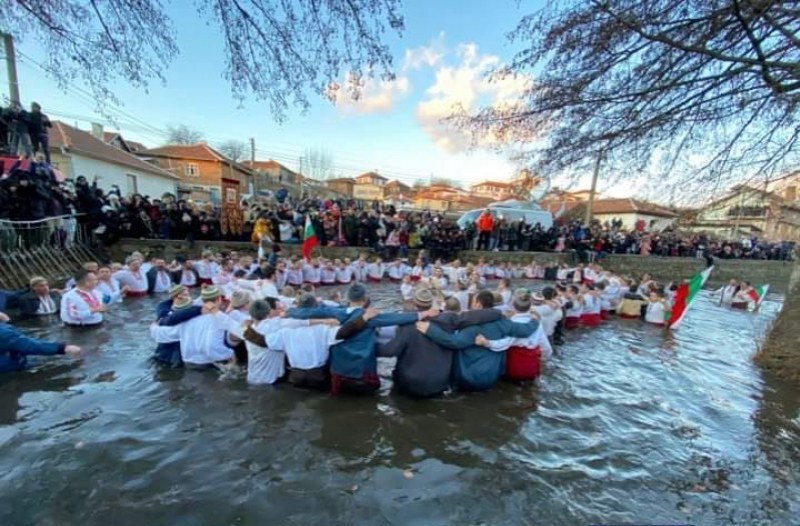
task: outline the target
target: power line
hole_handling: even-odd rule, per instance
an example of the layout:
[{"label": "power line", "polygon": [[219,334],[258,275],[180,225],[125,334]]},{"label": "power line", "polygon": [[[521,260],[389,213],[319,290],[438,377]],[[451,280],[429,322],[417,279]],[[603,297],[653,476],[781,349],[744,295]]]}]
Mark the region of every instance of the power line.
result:
[{"label": "power line", "polygon": [[[103,117],[121,131],[130,131],[151,138],[156,138],[157,143],[170,137],[170,133],[123,110],[116,105],[110,102],[103,105],[108,114]],[[256,153],[280,161],[288,163],[299,163],[306,153],[298,147],[292,147],[285,151],[256,149]],[[338,158],[345,159],[348,163],[332,163],[332,170],[340,172],[365,172],[364,166],[371,164],[364,160],[332,151],[334,159]],[[425,179],[429,176],[390,168],[380,168],[379,173],[403,181],[414,182]],[[93,106],[98,104],[91,93],[75,85],[66,85],[64,90],[82,101]],[[55,109],[48,109],[49,113],[60,117],[90,122],[95,122],[98,118]],[[26,54],[20,52],[23,62],[37,68],[46,74],[50,74],[50,68]],[[224,143],[231,140],[213,136],[205,136],[206,141],[211,145],[218,148]]]}]

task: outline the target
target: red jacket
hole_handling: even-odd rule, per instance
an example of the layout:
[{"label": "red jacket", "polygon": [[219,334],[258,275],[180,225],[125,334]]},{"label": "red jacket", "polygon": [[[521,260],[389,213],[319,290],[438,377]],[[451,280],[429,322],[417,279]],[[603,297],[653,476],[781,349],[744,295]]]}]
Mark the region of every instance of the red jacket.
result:
[{"label": "red jacket", "polygon": [[484,232],[491,232],[493,228],[494,219],[491,213],[483,212],[479,217],[476,223],[479,231]]}]

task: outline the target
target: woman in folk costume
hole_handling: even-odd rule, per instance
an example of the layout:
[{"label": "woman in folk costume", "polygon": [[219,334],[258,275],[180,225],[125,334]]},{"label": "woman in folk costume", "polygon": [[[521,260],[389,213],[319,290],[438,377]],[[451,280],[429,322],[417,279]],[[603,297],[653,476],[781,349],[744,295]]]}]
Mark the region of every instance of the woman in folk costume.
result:
[{"label": "woman in folk costume", "polygon": [[95,290],[98,280],[96,274],[85,269],[80,271],[76,277],[76,286],[62,296],[60,312],[62,321],[68,326],[85,327],[97,326],[103,322],[103,314],[107,309],[99,292]]},{"label": "woman in folk costume", "polygon": [[596,327],[600,325],[602,320],[601,311],[602,307],[599,294],[592,284],[582,286],[582,291],[583,306],[581,314],[581,325],[588,327]]}]

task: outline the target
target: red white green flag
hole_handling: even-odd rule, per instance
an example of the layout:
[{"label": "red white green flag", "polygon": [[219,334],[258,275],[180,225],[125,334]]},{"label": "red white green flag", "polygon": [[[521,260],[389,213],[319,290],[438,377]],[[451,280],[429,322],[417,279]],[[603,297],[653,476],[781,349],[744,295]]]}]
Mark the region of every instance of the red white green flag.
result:
[{"label": "red white green flag", "polygon": [[313,225],[310,219],[310,215],[306,215],[303,240],[301,251],[302,251],[302,256],[306,259],[310,259],[312,251],[318,244],[318,242]]},{"label": "red white green flag", "polygon": [[688,280],[680,284],[677,290],[673,306],[666,326],[671,329],[677,328],[683,319],[690,305],[704,285],[713,270],[712,266]]},{"label": "red white green flag", "polygon": [[759,306],[761,304],[769,289],[769,284],[765,284],[751,290],[748,294],[753,302],[755,303],[755,306]]}]

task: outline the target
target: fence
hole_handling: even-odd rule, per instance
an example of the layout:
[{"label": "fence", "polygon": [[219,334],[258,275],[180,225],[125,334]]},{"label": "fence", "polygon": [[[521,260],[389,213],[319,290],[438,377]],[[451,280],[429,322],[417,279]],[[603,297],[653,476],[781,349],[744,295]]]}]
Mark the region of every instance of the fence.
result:
[{"label": "fence", "polygon": [[66,279],[73,275],[85,261],[98,260],[92,250],[91,233],[86,226],[79,223],[76,216],[60,216],[37,221],[12,221],[0,220],[0,287],[4,289],[14,289],[26,287],[31,276],[42,275],[54,282]]}]

